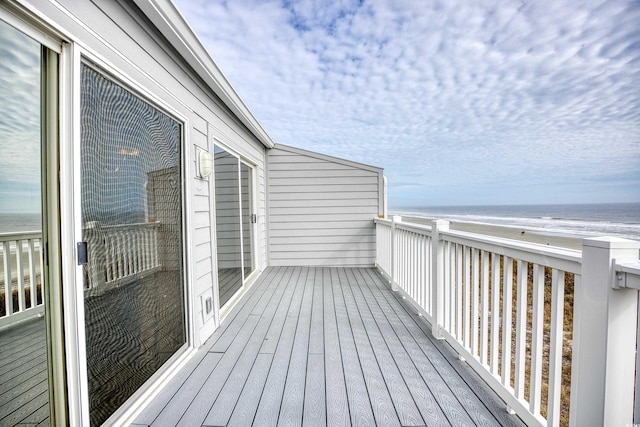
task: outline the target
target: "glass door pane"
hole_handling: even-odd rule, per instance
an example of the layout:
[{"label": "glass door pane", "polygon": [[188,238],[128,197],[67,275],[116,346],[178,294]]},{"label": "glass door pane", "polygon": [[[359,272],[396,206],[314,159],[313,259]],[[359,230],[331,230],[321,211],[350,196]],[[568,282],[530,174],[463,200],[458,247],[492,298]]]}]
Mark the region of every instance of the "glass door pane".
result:
[{"label": "glass door pane", "polygon": [[218,266],[218,284],[220,307],[224,307],[228,300],[243,286],[240,208],[239,159],[218,146],[214,146],[214,169],[215,191],[216,219],[217,256]]},{"label": "glass door pane", "polygon": [[254,270],[253,255],[253,205],[252,194],[253,182],[252,169],[247,165],[241,162],[241,184],[242,216],[242,235],[244,278],[248,277],[250,273]]},{"label": "glass door pane", "polygon": [[91,425],[101,425],[174,354],[186,343],[186,331],[183,272],[181,154],[181,124],[117,84],[89,65],[82,64],[81,80],[81,202],[83,239],[87,246],[88,262],[84,267],[85,281],[84,299],[88,380]]},{"label": "glass door pane", "polygon": [[45,335],[43,264],[41,249],[42,235],[42,208],[41,185],[42,174],[41,151],[43,137],[41,106],[43,99],[43,54],[47,51],[38,43],[0,20],[0,402],[0,425],[49,425],[49,399],[46,333]]}]

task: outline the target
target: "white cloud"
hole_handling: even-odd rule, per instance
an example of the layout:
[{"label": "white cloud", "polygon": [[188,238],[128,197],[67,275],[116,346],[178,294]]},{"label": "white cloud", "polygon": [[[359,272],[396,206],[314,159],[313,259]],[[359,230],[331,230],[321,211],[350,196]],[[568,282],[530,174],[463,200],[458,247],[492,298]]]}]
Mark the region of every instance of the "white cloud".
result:
[{"label": "white cloud", "polygon": [[181,0],[177,3],[216,61],[275,141],[385,167],[393,193],[395,183],[414,182],[419,188],[415,196],[427,198],[440,193],[434,189],[460,185],[458,203],[465,203],[464,183],[472,182],[489,197],[500,190],[500,183],[521,184],[524,192],[533,184],[548,185],[608,180],[615,170],[622,202],[633,193],[629,186],[638,184],[640,166],[640,26],[640,4],[636,1],[613,0],[600,2],[543,1],[539,2],[474,2],[356,1],[328,2],[308,0],[295,2],[263,1],[216,2]]}]

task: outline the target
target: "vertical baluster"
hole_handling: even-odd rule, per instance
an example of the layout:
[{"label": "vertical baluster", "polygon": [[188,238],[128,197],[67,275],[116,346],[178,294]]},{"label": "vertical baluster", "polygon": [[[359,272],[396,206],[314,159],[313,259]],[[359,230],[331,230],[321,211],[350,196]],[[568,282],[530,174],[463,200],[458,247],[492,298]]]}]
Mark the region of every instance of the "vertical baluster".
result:
[{"label": "vertical baluster", "polygon": [[565,272],[553,269],[552,274],[551,328],[549,368],[548,405],[547,421],[549,426],[559,426],[560,420],[560,406],[562,367],[563,333],[564,305],[564,296]]},{"label": "vertical baluster", "polygon": [[517,299],[516,320],[515,365],[515,377],[514,381],[515,395],[518,399],[525,400],[525,386],[526,348],[527,326],[527,311],[528,263],[518,259],[517,266]]},{"label": "vertical baluster", "polygon": [[30,298],[30,307],[33,308],[37,305],[37,290],[36,271],[35,256],[34,243],[34,239],[28,239],[28,262],[29,266]]},{"label": "vertical baluster", "polygon": [[450,242],[446,241],[442,241],[443,251],[442,264],[438,267],[443,268],[443,272],[442,276],[443,284],[442,288],[444,292],[443,299],[443,304],[442,308],[443,312],[442,316],[443,326],[444,330],[449,331],[450,329],[449,321],[450,305],[450,254],[449,250]]},{"label": "vertical baluster", "polygon": [[431,310],[432,304],[431,269],[431,263],[432,255],[431,257],[432,238],[429,236],[427,236],[426,241],[426,251],[424,260],[426,269],[425,274],[425,287],[426,291],[425,300],[425,309],[431,316],[432,312]]},{"label": "vertical baluster", "polygon": [[116,243],[116,253],[118,257],[118,270],[117,279],[121,279],[125,276],[124,255],[123,256],[124,248],[124,244],[121,233],[116,231],[114,234],[114,239]]},{"label": "vertical baluster", "polygon": [[491,301],[491,340],[490,363],[491,373],[497,376],[498,374],[499,362],[499,346],[500,318],[500,294],[501,290],[500,281],[500,255],[493,253],[492,256],[492,262]]},{"label": "vertical baluster", "polygon": [[18,311],[20,312],[25,310],[25,290],[24,277],[23,254],[23,249],[22,240],[15,240],[16,254],[16,265],[17,281],[18,303]]},{"label": "vertical baluster", "polygon": [[471,346],[472,340],[470,335],[471,319],[471,278],[472,268],[471,249],[465,246],[463,247],[464,261],[464,314],[463,312],[464,329],[463,334],[465,347],[471,351]]},{"label": "vertical baluster", "polygon": [[510,386],[511,362],[511,348],[512,326],[512,300],[513,296],[512,292],[513,282],[513,262],[512,258],[505,256],[503,259],[503,288],[502,339],[502,384],[508,388]]},{"label": "vertical baluster", "polygon": [[482,251],[481,264],[482,273],[481,278],[481,327],[480,325],[481,338],[480,342],[481,348],[480,357],[481,363],[486,364],[488,363],[488,339],[489,335],[488,330],[488,309],[489,295],[488,291],[489,277],[489,253],[486,251]]},{"label": "vertical baluster", "polygon": [[542,371],[543,365],[542,352],[544,327],[543,323],[544,309],[544,267],[538,264],[534,264],[533,299],[532,338],[532,348],[530,385],[531,389],[530,404],[530,411],[536,415],[540,413],[541,405]]},{"label": "vertical baluster", "polygon": [[3,241],[3,260],[5,288],[5,304],[6,316],[10,316],[13,312],[12,284],[11,264],[11,260],[10,241]]},{"label": "vertical baluster", "polygon": [[416,267],[414,255],[416,238],[416,233],[412,232],[409,232],[409,245],[408,249],[409,271],[409,280],[411,288],[411,298],[415,301],[417,301],[417,289],[415,277],[415,273]]},{"label": "vertical baluster", "polygon": [[422,307],[428,314],[429,310],[429,306],[428,297],[429,293],[428,288],[428,261],[429,263],[428,254],[428,237],[422,234],[421,239],[420,249],[421,248],[419,261],[421,276],[422,302]]},{"label": "vertical baluster", "polygon": [[462,325],[463,319],[462,315],[463,305],[463,258],[462,245],[458,244],[456,246],[456,337],[459,342],[463,343],[462,332]]},{"label": "vertical baluster", "polygon": [[125,252],[124,251],[125,261],[125,276],[128,276],[134,273],[132,259],[132,252],[133,252],[132,248],[131,229],[130,227],[126,227],[122,232]]},{"label": "vertical baluster", "polygon": [[[44,271],[44,255],[43,240],[41,237],[39,240],[39,252],[38,261],[40,268],[40,282],[41,284],[39,293],[42,303],[40,304],[44,304],[44,293],[43,295],[45,284],[43,279],[42,279]],[[37,284],[37,279],[35,283]]]},{"label": "vertical baluster", "polygon": [[472,354],[475,356],[479,356],[479,297],[480,270],[479,259],[479,250],[473,247],[472,252],[472,266],[473,270],[472,275],[472,314],[471,318],[472,322]]}]

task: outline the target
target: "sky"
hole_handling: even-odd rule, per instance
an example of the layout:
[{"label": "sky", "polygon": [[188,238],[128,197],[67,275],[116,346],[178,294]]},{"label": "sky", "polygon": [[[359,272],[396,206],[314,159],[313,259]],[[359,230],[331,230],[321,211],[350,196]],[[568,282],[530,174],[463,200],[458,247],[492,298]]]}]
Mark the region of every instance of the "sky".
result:
[{"label": "sky", "polygon": [[0,212],[40,212],[40,45],[0,21]]},{"label": "sky", "polygon": [[577,1],[573,0],[511,1],[430,1],[408,0],[338,1],[174,0],[177,6],[234,88],[275,142],[382,167],[388,180],[389,207],[480,205],[640,202],[640,0]]}]

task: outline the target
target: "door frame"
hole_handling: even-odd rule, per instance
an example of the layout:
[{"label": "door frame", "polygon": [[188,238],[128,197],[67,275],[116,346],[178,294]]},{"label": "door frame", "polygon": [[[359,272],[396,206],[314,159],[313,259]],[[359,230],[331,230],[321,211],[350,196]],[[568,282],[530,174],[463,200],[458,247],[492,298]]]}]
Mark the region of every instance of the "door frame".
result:
[{"label": "door frame", "polygon": [[67,76],[67,65],[70,59],[69,52],[69,45],[62,34],[34,17],[33,13],[20,5],[12,2],[2,2],[0,6],[0,20],[29,37],[41,45],[41,127],[40,154],[42,237],[41,242],[43,298],[45,322],[50,424],[55,425],[70,424],[69,396],[67,392],[68,379],[67,374],[62,281],[63,269],[62,257],[61,208],[60,198],[61,194],[59,171],[61,160],[60,150],[63,130],[62,122],[67,115],[67,107],[63,82]]}]

